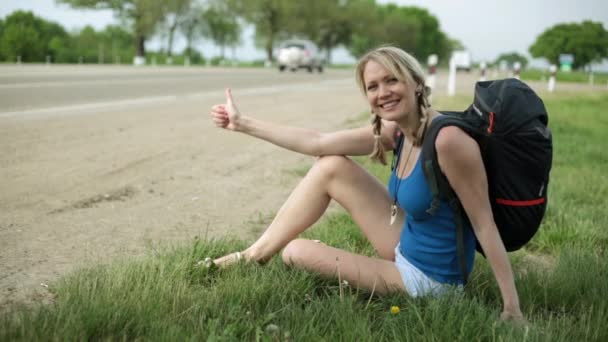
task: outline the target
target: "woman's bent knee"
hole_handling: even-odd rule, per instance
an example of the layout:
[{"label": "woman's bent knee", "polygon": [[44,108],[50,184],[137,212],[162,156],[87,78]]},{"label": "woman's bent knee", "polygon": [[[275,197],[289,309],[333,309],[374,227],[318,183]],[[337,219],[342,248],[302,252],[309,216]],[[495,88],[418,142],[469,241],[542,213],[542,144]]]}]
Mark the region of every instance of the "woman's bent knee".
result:
[{"label": "woman's bent knee", "polygon": [[319,171],[330,178],[334,176],[341,171],[345,170],[348,163],[353,162],[345,156],[335,155],[330,155],[328,156],[323,156],[319,157],[311,169],[311,171]]},{"label": "woman's bent knee", "polygon": [[290,266],[302,265],[308,257],[310,249],[310,243],[315,243],[314,241],[306,239],[295,239],[288,243],[284,248],[282,254],[282,259],[284,263]]}]

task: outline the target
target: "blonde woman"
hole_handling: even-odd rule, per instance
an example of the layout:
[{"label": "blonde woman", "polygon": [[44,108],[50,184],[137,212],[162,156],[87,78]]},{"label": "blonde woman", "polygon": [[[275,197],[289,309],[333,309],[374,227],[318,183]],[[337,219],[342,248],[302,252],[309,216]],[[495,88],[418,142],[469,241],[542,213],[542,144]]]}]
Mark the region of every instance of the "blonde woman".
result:
[{"label": "blonde woman", "polygon": [[[298,267],[330,277],[336,276],[336,262],[340,262],[340,275],[352,285],[380,292],[403,291],[414,297],[440,294],[450,287],[462,284],[457,252],[454,214],[447,203],[441,203],[437,213],[431,216],[426,213],[432,197],[419,162],[425,130],[440,113],[429,107],[428,100],[429,93],[421,66],[411,55],[396,47],[381,47],[368,53],[360,59],[356,68],[356,80],[369,104],[374,119],[372,126],[327,133],[321,133],[301,128],[280,126],[243,115],[236,106],[229,89],[226,93],[226,103],[212,106],[211,117],[217,127],[247,134],[296,152],[319,157],[308,173],[289,196],[266,231],[247,249],[210,261],[221,268],[240,260],[263,263],[282,250],[282,259],[287,265]],[[475,252],[475,236],[481,245],[494,272],[503,300],[502,318],[520,320],[522,316],[511,266],[494,221],[488,196],[486,174],[477,143],[458,127],[446,127],[440,131],[435,143],[440,167],[461,201],[472,226],[465,235],[465,255],[468,271],[472,270]],[[363,256],[310,240],[298,238],[299,234],[316,222],[326,210],[332,198],[345,208],[376,250],[377,257]],[[385,151],[397,147],[396,135],[399,130],[405,136],[398,148],[397,162],[387,187],[346,156],[370,155],[372,159],[385,163]]]}]

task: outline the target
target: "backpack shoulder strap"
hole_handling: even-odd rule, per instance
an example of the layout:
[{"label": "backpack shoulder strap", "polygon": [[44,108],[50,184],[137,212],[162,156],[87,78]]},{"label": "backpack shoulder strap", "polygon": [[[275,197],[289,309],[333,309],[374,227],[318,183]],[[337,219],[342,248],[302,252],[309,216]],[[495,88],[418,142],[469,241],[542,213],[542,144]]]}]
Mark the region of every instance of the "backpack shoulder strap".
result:
[{"label": "backpack shoulder strap", "polygon": [[[434,119],[427,131],[424,138],[422,149],[422,154],[423,170],[432,192],[433,196],[441,200],[447,200],[453,196],[453,192],[445,176],[441,171],[438,162],[435,144],[438,135],[441,129],[448,126],[456,126],[464,130],[468,134],[473,136],[476,129],[462,118],[463,112],[443,112],[443,115]],[[437,208],[431,207],[428,212],[433,215]]]},{"label": "backpack shoulder strap", "polygon": [[462,113],[458,112],[444,112],[444,115],[435,119],[427,131],[423,142],[422,153],[423,171],[433,197],[431,205],[427,211],[430,215],[434,215],[438,209],[441,200],[446,201],[453,210],[455,219],[457,251],[459,258],[459,265],[463,279],[463,284],[467,283],[468,277],[464,249],[464,241],[465,223],[468,219],[460,202],[439,166],[435,145],[436,138],[441,129],[448,126],[456,126],[462,129],[470,135],[475,134],[475,128],[470,124],[462,119]]}]

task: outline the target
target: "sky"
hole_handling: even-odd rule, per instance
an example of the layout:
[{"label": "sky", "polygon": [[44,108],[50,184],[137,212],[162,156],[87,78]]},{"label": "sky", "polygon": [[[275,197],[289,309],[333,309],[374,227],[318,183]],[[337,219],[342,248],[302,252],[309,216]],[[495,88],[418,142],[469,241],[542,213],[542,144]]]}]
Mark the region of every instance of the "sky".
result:
[{"label": "sky", "polygon": [[[449,37],[461,41],[470,51],[475,61],[492,61],[501,53],[516,52],[529,57],[528,48],[543,31],[558,23],[577,22],[588,20],[600,22],[608,29],[608,0],[377,0],[378,3],[393,3],[406,6],[415,6],[425,8],[439,20],[441,28]],[[0,19],[17,9],[30,10],[39,16],[49,20],[58,22],[68,30],[81,28],[87,24],[102,30],[106,25],[119,22],[108,10],[75,10],[65,5],[58,5],[52,0],[0,0]],[[235,51],[239,58],[247,60],[264,59],[264,52],[253,45],[253,31],[250,26],[244,31],[243,42]],[[201,42],[198,46],[205,57],[212,57],[219,54],[219,48],[208,42]],[[354,61],[344,49],[337,49],[332,55],[334,63],[349,62]],[[147,48],[157,49],[162,45],[158,38],[148,42]],[[182,39],[176,42],[176,50],[183,50],[184,43]],[[537,60],[538,65],[544,64]]]}]

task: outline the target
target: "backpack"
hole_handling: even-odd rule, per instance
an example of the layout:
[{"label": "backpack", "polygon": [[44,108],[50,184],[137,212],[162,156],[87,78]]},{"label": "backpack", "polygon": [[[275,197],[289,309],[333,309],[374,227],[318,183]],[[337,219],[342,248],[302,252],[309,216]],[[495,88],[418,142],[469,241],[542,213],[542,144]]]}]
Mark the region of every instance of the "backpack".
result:
[{"label": "backpack", "polygon": [[[431,207],[426,211],[432,215],[438,209],[440,199],[447,201],[454,211],[457,236],[457,247],[461,272],[465,284],[468,277],[464,255],[464,228],[470,226],[468,218],[458,199],[438,165],[435,143],[437,135],[442,128],[448,126],[457,126],[471,136],[479,145],[488,180],[489,196],[496,226],[507,251],[518,250],[530,240],[538,230],[547,206],[547,191],[552,160],[552,139],[551,132],[547,126],[548,115],[541,99],[524,83],[514,78],[510,79],[478,82],[475,87],[474,102],[463,112],[442,112],[443,116],[435,119],[426,132],[422,149],[422,162],[423,170],[433,196]],[[477,241],[476,249],[483,254],[482,248]]]}]

